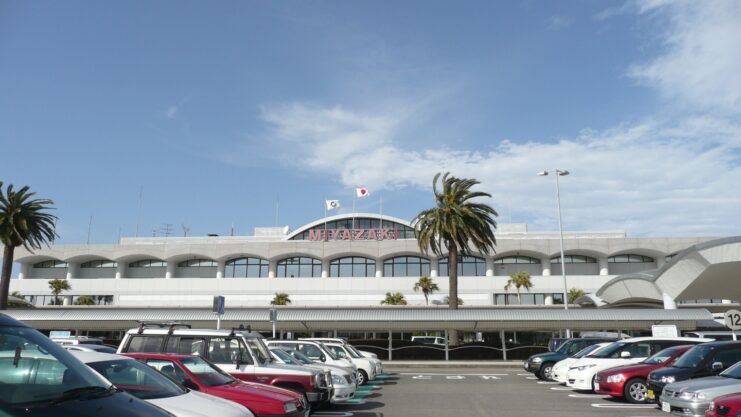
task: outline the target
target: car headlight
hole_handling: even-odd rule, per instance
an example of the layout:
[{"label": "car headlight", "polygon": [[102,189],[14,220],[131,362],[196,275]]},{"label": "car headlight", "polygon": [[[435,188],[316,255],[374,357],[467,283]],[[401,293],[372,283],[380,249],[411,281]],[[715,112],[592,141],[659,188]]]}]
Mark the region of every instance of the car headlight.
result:
[{"label": "car headlight", "polygon": [[618,383],[623,381],[624,379],[624,375],[620,373],[619,374],[611,375],[610,375],[606,378],[606,382],[609,383]]},{"label": "car headlight", "polygon": [[680,399],[689,401],[690,400],[702,400],[707,398],[707,395],[701,392],[681,392],[679,396]]},{"label": "car headlight", "polygon": [[345,385],[347,384],[345,380],[346,379],[337,374],[333,374],[332,376],[332,380],[334,384],[341,385]]},{"label": "car headlight", "polygon": [[538,363],[542,362],[542,358],[540,357],[536,357],[532,359],[532,362],[537,363]]},{"label": "car headlight", "polygon": [[596,366],[596,364],[588,364],[590,365],[586,365],[570,368],[572,370],[583,371],[585,370]]},{"label": "car headlight", "polygon": [[662,376],[660,381],[667,384],[674,383],[676,380],[675,376]]},{"label": "car headlight", "polygon": [[715,409],[715,405],[714,401],[711,401],[711,402],[708,409],[710,411],[714,411]]},{"label": "car headlight", "polygon": [[293,413],[297,411],[297,408],[294,402],[290,401],[289,402],[285,402],[283,405],[284,411],[287,413]]}]

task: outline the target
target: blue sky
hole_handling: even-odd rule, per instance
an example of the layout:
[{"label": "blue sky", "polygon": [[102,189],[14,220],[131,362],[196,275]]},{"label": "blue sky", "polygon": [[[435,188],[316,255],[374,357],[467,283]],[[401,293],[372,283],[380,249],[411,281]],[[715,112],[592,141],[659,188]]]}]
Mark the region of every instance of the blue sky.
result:
[{"label": "blue sky", "polygon": [[376,212],[382,195],[385,213],[408,219],[431,204],[430,182],[435,172],[443,170],[480,179],[503,222],[528,222],[532,231],[556,229],[554,177],[535,177],[537,170],[560,168],[573,172],[561,185],[566,230],[624,230],[635,236],[738,234],[741,172],[741,27],[741,4],[734,1],[696,2],[600,2],[576,0],[507,2],[395,1],[257,1],[2,2],[0,12],[0,181],[29,187],[56,202],[61,243],[84,243],[92,214],[92,243],[114,243],[119,235],[134,236],[137,222],[139,189],[144,186],[140,235],[150,235],[163,224],[188,225],[191,235],[228,234],[233,223],[238,234],[251,234],[254,226],[273,226],[278,201],[278,224],[298,227],[322,216],[324,198],[338,198],[348,212],[354,186],[368,186],[372,196],[358,202],[358,210]]}]

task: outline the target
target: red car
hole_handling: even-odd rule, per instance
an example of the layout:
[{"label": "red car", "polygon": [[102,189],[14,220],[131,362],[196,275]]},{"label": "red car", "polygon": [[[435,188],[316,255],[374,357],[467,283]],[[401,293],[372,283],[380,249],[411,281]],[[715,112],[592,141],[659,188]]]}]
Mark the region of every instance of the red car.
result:
[{"label": "red car", "polygon": [[301,394],[293,391],[269,385],[239,380],[199,356],[176,354],[163,354],[134,353],[123,355],[143,362],[188,388],[236,402],[246,407],[256,416],[305,417],[309,415],[309,408]]},{"label": "red car", "polygon": [[614,367],[597,373],[594,380],[596,393],[610,396],[618,398],[623,398],[632,403],[640,404],[648,401],[648,390],[646,380],[650,371],[667,366],[689,349],[695,345],[679,345],[662,350],[640,363],[636,364]]},{"label": "red car", "polygon": [[721,396],[715,398],[706,412],[706,417],[736,417],[741,415],[741,393],[737,393]]}]

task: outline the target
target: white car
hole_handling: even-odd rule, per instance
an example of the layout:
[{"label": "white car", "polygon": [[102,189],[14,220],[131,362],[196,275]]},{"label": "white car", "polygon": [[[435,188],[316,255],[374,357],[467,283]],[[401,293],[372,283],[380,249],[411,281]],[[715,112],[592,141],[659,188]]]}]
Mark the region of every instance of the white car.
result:
[{"label": "white car", "polygon": [[95,352],[79,351],[69,351],[75,357],[97,372],[117,387],[140,399],[147,401],[173,414],[177,417],[254,417],[253,413],[240,404],[181,387],[149,366],[134,359],[112,354]]},{"label": "white car", "polygon": [[637,337],[615,342],[586,357],[582,358],[571,364],[568,372],[566,385],[579,390],[594,390],[594,378],[597,372],[613,367],[637,363],[666,348],[682,344],[695,344],[707,342],[713,340],[688,337],[665,337]]},{"label": "white car", "polygon": [[376,354],[370,352],[360,351],[350,344],[344,339],[338,338],[308,338],[299,340],[312,340],[319,341],[325,343],[331,343],[342,344],[346,349],[352,353],[354,353],[353,357],[369,358],[375,367],[375,371],[377,375],[383,374],[383,365],[381,360],[377,358]]},{"label": "white car", "polygon": [[330,351],[341,358],[345,358],[353,362],[357,366],[358,372],[358,385],[365,385],[369,381],[374,380],[378,374],[378,370],[373,358],[364,357],[358,353],[348,348],[345,344],[339,343],[323,343]]},{"label": "white car", "polygon": [[580,359],[598,351],[600,349],[611,344],[613,342],[606,342],[588,346],[573,355],[562,360],[554,364],[551,371],[551,379],[562,384],[566,384],[568,371],[571,365]]},{"label": "white car", "polygon": [[341,403],[353,398],[357,389],[357,379],[355,371],[339,366],[315,362],[297,350],[288,351],[277,348],[271,348],[270,351],[274,358],[282,363],[308,367],[330,372],[333,384],[333,393],[331,399],[331,403]]}]

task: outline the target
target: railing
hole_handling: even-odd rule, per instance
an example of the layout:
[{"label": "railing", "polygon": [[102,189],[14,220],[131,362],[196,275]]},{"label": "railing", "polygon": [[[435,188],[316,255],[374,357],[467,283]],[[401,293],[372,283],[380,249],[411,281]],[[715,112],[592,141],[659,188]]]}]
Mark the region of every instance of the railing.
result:
[{"label": "railing", "polygon": [[377,344],[369,344],[365,341],[350,342],[358,349],[375,353],[380,359],[387,360],[507,360],[523,360],[534,354],[548,351],[546,346],[529,345],[525,346],[516,345],[511,347],[498,347],[492,344],[484,343],[473,343],[446,347],[436,345],[422,344],[399,340],[393,340],[390,346],[381,346]]}]

